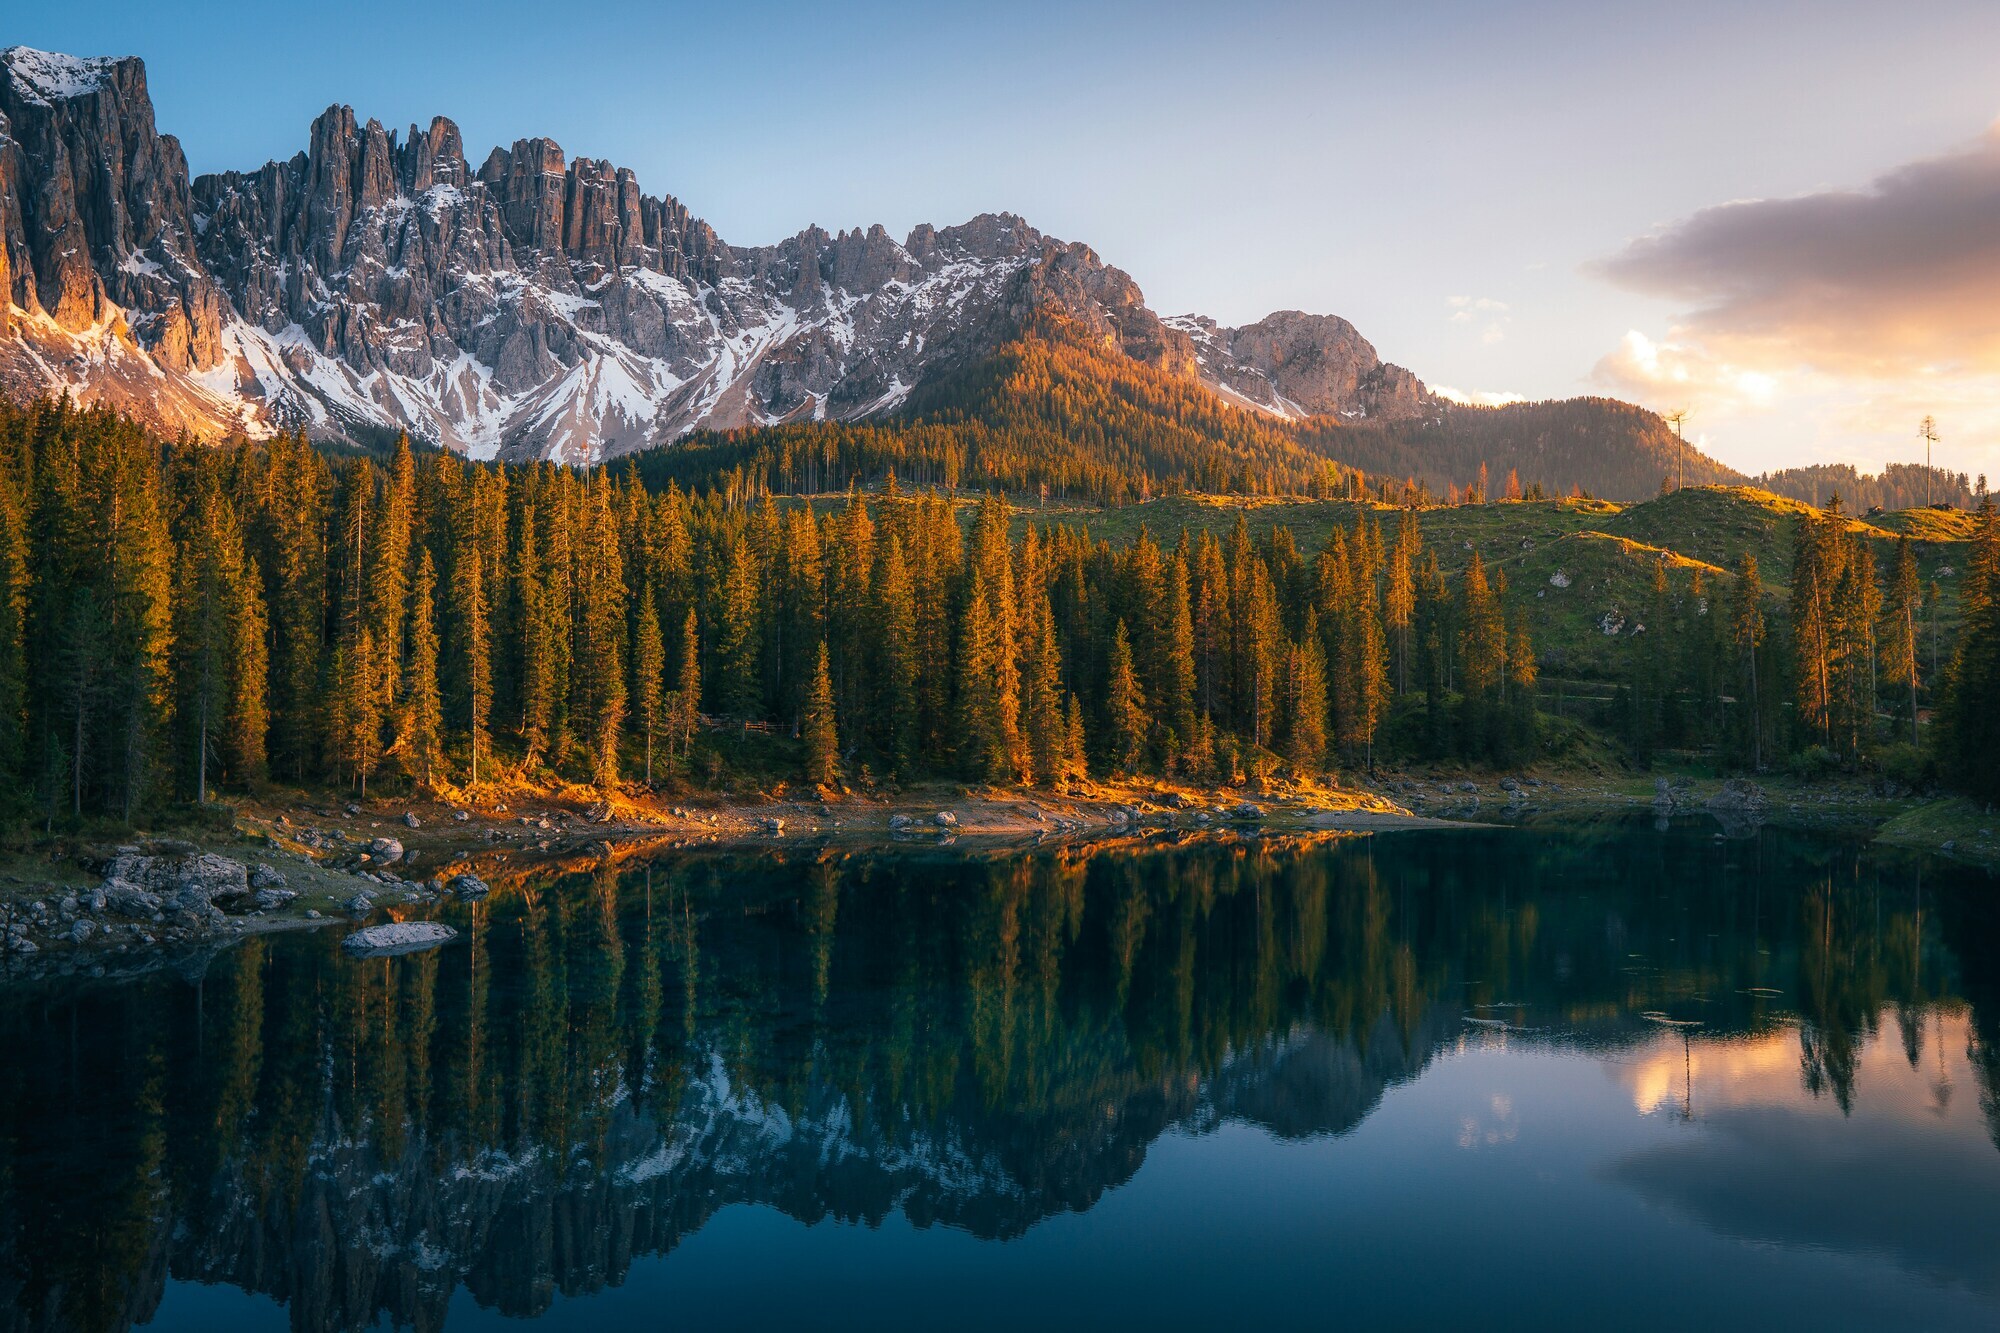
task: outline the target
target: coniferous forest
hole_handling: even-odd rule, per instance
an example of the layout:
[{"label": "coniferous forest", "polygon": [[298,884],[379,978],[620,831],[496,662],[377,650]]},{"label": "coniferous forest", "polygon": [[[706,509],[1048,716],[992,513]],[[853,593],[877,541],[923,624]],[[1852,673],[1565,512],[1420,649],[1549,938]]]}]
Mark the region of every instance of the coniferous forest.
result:
[{"label": "coniferous forest", "polygon": [[[295,435],[222,446],[160,441],[116,414],[45,401],[0,411],[0,766],[12,818],[50,821],[136,812],[270,783],[349,790],[456,788],[518,775],[680,790],[713,783],[751,751],[808,783],[930,780],[1049,784],[1087,775],[1163,775],[1201,782],[1360,769],[1381,759],[1527,765],[1575,735],[1543,714],[1535,644],[1501,573],[1474,556],[1447,573],[1409,507],[1363,506],[1309,550],[1286,529],[1145,533],[1114,546],[1078,522],[1021,521],[999,493],[882,483],[817,503],[660,481],[651,459],[609,468],[481,464],[399,442],[386,457],[331,455]],[[1936,758],[1964,788],[1989,795],[1981,760],[2000,688],[2000,541],[1986,512],[1957,593],[1964,645],[1940,662],[1933,602],[1905,538],[1885,566],[1834,507],[1799,524],[1787,596],[1767,588],[1751,555],[1721,579],[1677,587],[1655,566],[1654,639],[1590,720],[1640,763],[1665,746],[1700,746],[1727,767],[1848,766],[1923,749],[1917,720],[1935,701],[1948,717]]]}]

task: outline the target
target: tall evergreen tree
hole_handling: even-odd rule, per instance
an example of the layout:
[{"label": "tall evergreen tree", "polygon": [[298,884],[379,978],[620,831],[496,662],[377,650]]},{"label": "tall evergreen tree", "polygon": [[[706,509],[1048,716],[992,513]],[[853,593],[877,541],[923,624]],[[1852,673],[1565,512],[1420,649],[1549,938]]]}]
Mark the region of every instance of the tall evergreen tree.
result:
[{"label": "tall evergreen tree", "polygon": [[808,692],[801,732],[804,748],[806,781],[817,785],[829,785],[837,780],[839,751],[829,657],[825,643],[818,646]]},{"label": "tall evergreen tree", "polygon": [[434,787],[440,776],[443,748],[443,714],[439,682],[440,646],[437,623],[435,566],[428,549],[419,548],[416,578],[412,589],[406,625],[408,652],[402,683],[395,748],[409,777],[422,787]]},{"label": "tall evergreen tree", "polygon": [[1137,771],[1144,753],[1149,721],[1145,703],[1135,667],[1130,641],[1124,622],[1116,623],[1111,646],[1106,687],[1107,755],[1113,772],[1130,773]]}]

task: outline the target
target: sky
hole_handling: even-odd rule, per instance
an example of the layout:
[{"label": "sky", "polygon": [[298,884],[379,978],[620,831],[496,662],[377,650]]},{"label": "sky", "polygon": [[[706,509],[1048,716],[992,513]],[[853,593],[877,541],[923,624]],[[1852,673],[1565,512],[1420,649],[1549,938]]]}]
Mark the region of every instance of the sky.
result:
[{"label": "sky", "polygon": [[1736,468],[1922,460],[1919,418],[1937,417],[1940,465],[2000,476],[2000,8],[1990,0],[1618,3],[1612,0],[1271,3],[728,3],[456,4],[22,3],[0,25],[0,39],[76,54],[144,56],[161,128],[179,136],[194,172],[251,167],[301,150],[311,118],[336,101],[396,129],[444,113],[460,125],[469,155],[534,134],[634,169],[647,192],[674,195],[733,244],[768,244],[807,226],[955,224],[983,211],[1010,211],[1132,273],[1155,310],[1247,323],[1279,308],[1338,314],[1436,388],[1477,401],[1607,394],[1687,413],[1688,436]]}]

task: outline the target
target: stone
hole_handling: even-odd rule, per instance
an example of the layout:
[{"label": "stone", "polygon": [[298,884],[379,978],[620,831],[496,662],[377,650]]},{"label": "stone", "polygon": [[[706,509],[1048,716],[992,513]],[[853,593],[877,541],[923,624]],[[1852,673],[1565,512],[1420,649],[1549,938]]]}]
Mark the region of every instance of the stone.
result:
[{"label": "stone", "polygon": [[914,827],[916,821],[907,814],[893,814],[889,820],[889,827],[891,831],[898,832],[906,831]]},{"label": "stone", "polygon": [[69,934],[74,943],[81,944],[89,940],[97,928],[95,923],[87,918],[81,918],[71,924]]},{"label": "stone", "polygon": [[452,819],[456,822],[467,822],[470,818],[470,813],[462,809],[457,809],[452,812]]},{"label": "stone", "polygon": [[1733,778],[1726,780],[1721,791],[1706,803],[1710,810],[1752,813],[1767,810],[1770,803],[1768,795],[1755,782],[1742,778]]},{"label": "stone", "polygon": [[123,880],[110,880],[102,889],[106,909],[119,915],[137,918],[150,918],[161,910],[162,897]]},{"label": "stone", "polygon": [[370,914],[375,910],[375,904],[371,895],[364,891],[354,895],[344,905],[346,910],[351,914],[363,916]]},{"label": "stone", "polygon": [[273,867],[267,864],[260,863],[250,870],[248,884],[253,891],[262,891],[283,888],[287,882],[285,876]]},{"label": "stone", "polygon": [[934,817],[934,823],[940,828],[955,828],[959,822],[957,815],[951,811],[940,811]]},{"label": "stone", "polygon": [[342,948],[352,956],[369,958],[393,956],[437,947],[456,938],[458,932],[452,927],[441,922],[416,921],[387,923],[356,930],[342,941]]},{"label": "stone", "polygon": [[368,850],[371,858],[386,861],[400,860],[404,853],[403,844],[397,839],[390,837],[377,837],[370,842]]},{"label": "stone", "polygon": [[253,900],[258,910],[263,911],[275,910],[295,900],[298,896],[296,891],[280,887],[270,887],[258,890]]},{"label": "stone", "polygon": [[402,821],[406,827],[414,830],[421,828],[421,822],[418,816],[412,812],[405,812],[402,817]]},{"label": "stone", "polygon": [[450,891],[461,901],[485,897],[490,893],[490,887],[484,881],[469,873],[461,873],[452,877],[448,884]]}]

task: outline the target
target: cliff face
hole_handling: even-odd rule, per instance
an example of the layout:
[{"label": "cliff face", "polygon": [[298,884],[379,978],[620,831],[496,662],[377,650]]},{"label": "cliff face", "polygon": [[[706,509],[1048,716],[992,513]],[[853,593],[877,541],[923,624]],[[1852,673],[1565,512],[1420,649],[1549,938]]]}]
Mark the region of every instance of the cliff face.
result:
[{"label": "cliff face", "polygon": [[984,215],[956,228],[919,227],[899,244],[880,227],[831,234],[813,226],[772,247],[730,247],[675,198],[645,194],[631,171],[534,138],[491,150],[474,169],[456,125],[441,117],[399,135],[336,105],[312,122],[303,151],[282,162],[190,180],[178,142],[156,130],[142,62],[134,58],[85,60],[14,47],[0,55],[0,330],[0,388],[20,395],[63,390],[122,407],[164,428],[211,435],[302,427],[324,438],[399,431],[476,456],[588,461],[671,440],[687,430],[868,417],[894,411],[923,379],[977,361],[1036,318],[1053,315],[1101,346],[1177,376],[1198,377],[1243,406],[1280,415],[1421,415],[1432,400],[1410,373],[1382,363],[1346,321],[1286,313],[1235,331],[1198,319],[1162,321],[1132,279],[1084,246],[1048,238],[1014,215]]},{"label": "cliff face", "polygon": [[1349,322],[1338,317],[1283,310],[1240,328],[1224,328],[1204,316],[1180,316],[1168,321],[1189,334],[1199,355],[1201,377],[1224,395],[1262,411],[1289,417],[1321,416],[1392,421],[1436,416],[1443,406],[1411,371],[1382,361],[1374,348]]}]

